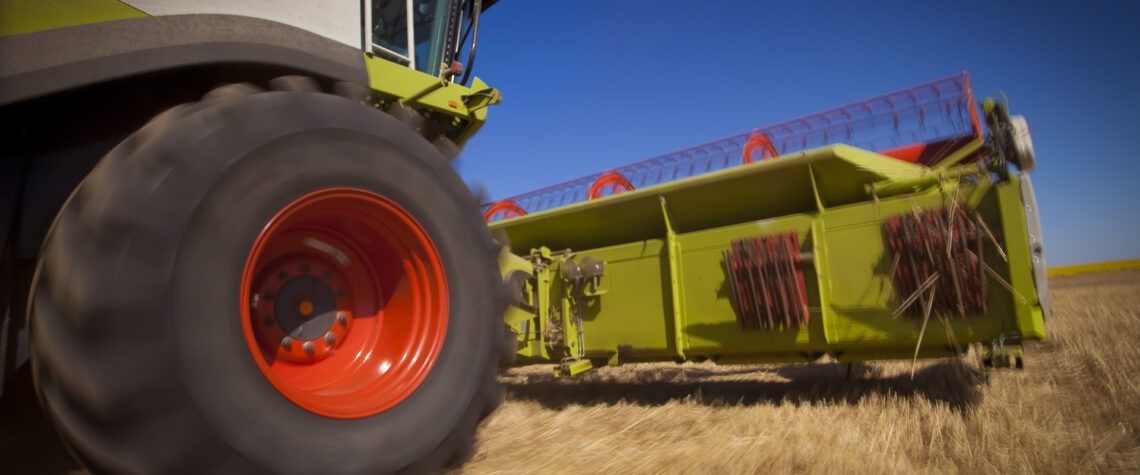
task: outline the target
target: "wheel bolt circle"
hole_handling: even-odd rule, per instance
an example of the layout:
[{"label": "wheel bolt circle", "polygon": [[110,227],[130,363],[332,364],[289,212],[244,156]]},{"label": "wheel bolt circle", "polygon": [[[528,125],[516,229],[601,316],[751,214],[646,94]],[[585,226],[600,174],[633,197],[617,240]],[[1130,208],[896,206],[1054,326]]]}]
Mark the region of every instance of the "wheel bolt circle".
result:
[{"label": "wheel bolt circle", "polygon": [[344,285],[344,277],[334,269],[308,260],[285,258],[265,269],[262,280],[256,285],[248,309],[256,315],[253,324],[266,349],[276,354],[275,361],[293,364],[317,364],[333,355],[339,347],[349,342],[348,333],[353,325],[354,314],[347,305],[351,305],[351,298]]}]

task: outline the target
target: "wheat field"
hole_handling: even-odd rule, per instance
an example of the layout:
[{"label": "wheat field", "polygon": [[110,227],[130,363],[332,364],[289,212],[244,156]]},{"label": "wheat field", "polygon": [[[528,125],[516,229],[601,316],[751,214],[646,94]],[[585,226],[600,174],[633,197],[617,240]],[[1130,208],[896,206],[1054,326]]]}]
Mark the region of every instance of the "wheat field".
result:
[{"label": "wheat field", "polygon": [[546,365],[511,369],[500,377],[507,388],[507,401],[479,428],[476,454],[460,473],[998,473],[1140,473],[1140,275],[1140,269],[1051,278],[1054,315],[1047,321],[1048,341],[1027,344],[1025,369],[992,371],[987,385],[973,353],[958,359],[920,363],[912,380],[910,361],[853,365],[830,362],[796,365],[717,366],[709,364],[652,364],[602,368],[573,379],[555,380]]},{"label": "wheat field", "polygon": [[[548,365],[514,368],[500,377],[507,390],[506,402],[480,426],[475,455],[457,474],[572,473],[1001,473],[1140,473],[1140,269],[1050,278],[1054,315],[1046,322],[1050,340],[1026,346],[1026,369],[993,371],[988,386],[979,375],[976,357],[920,363],[912,381],[909,361],[855,365],[823,362],[807,365],[716,366],[709,364],[655,364],[602,368],[572,379],[553,379]],[[14,473],[87,473],[71,462],[54,435],[33,410],[5,416],[0,433],[0,444],[22,447]],[[0,455],[0,474],[7,461]]]}]

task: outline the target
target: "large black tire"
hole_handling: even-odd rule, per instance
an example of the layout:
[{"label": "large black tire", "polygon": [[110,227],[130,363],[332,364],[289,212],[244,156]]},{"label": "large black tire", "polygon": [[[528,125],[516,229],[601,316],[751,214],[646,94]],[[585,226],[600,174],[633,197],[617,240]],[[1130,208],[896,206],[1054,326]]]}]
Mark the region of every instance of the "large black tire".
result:
[{"label": "large black tire", "polygon": [[[40,399],[73,454],[92,471],[118,473],[220,472],[233,473],[361,473],[428,472],[465,461],[470,456],[477,422],[496,407],[502,396],[495,377],[505,301],[494,257],[496,249],[467,188],[437,149],[389,115],[343,97],[300,90],[266,92],[242,85],[218,88],[200,102],[166,111],[119,145],[90,174],[63,207],[45,243],[32,294],[33,373]],[[417,220],[436,247],[447,282],[446,333],[433,366],[412,393],[379,413],[357,417],[328,417],[300,407],[276,389],[255,360],[243,328],[240,298],[246,260],[264,228],[285,206],[310,193],[330,189],[359,189],[394,202]]]}]

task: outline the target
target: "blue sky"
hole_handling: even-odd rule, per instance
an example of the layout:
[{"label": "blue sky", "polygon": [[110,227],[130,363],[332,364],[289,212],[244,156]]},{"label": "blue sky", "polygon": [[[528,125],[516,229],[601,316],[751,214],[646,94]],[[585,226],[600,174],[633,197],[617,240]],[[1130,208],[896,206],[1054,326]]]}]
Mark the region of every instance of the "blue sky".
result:
[{"label": "blue sky", "polygon": [[1005,91],[1013,113],[1028,118],[1039,165],[1032,175],[1041,208],[1047,259],[1051,266],[1140,257],[1140,119],[1140,2],[949,1],[937,2],[582,1],[578,2],[502,0],[483,17],[475,74],[504,92],[504,102],[491,110],[487,125],[467,146],[457,165],[467,181],[482,183],[494,198],[509,196],[965,70],[970,73],[978,99]]}]

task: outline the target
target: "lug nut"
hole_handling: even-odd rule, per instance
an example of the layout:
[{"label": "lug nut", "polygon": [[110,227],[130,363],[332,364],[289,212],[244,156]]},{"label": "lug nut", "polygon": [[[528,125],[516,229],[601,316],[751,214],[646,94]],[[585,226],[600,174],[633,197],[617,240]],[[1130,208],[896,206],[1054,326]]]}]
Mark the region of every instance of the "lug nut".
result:
[{"label": "lug nut", "polygon": [[310,355],[312,355],[315,351],[315,346],[312,341],[307,341],[309,342],[304,343],[302,347],[303,350]]},{"label": "lug nut", "polygon": [[343,312],[337,312],[336,319],[337,323],[341,325],[346,325],[347,323],[347,315]]},{"label": "lug nut", "polygon": [[330,331],[325,334],[324,338],[326,342],[330,345],[332,345],[335,343],[336,339],[335,335]]},{"label": "lug nut", "polygon": [[291,346],[293,342],[292,338],[291,338],[287,336],[281,340],[281,346],[287,351],[291,349]]}]

